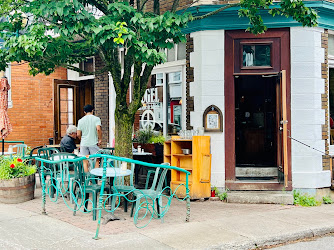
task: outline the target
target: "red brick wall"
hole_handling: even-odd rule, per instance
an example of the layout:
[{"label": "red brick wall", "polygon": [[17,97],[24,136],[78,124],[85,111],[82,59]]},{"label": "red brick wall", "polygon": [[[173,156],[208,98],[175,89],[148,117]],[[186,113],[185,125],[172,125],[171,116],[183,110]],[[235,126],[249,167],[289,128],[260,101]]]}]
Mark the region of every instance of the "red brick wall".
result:
[{"label": "red brick wall", "polygon": [[53,74],[46,76],[44,74],[40,74],[35,77],[29,75],[27,63],[19,66],[14,64],[11,68],[11,79],[12,99],[13,107],[8,109],[9,117],[11,123],[13,127],[13,132],[4,140],[20,140],[25,142],[28,146],[33,147],[48,144],[48,138],[53,137],[54,118],[53,107],[53,79],[67,79],[67,70],[62,68],[56,70]]}]

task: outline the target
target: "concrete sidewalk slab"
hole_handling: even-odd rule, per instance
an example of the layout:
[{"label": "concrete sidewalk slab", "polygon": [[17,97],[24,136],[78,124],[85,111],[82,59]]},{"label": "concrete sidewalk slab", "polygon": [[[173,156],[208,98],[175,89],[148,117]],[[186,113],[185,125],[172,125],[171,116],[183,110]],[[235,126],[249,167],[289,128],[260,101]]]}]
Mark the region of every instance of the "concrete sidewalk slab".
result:
[{"label": "concrete sidewalk slab", "polygon": [[111,247],[121,249],[220,249],[250,249],[260,245],[270,245],[326,233],[334,232],[334,205],[325,205],[310,208],[269,204],[232,204],[215,201],[191,202],[191,213],[190,222],[185,222],[186,211],[185,202],[179,202],[175,199],[165,217],[163,223],[159,220],[152,220],[148,226],[142,229],[136,228],[132,218],[120,209],[115,213],[125,219],[111,222],[105,225],[101,225],[100,240],[91,239],[95,234],[97,222],[92,220],[92,215],[79,212],[75,217],[70,209],[72,205],[66,206],[62,200],[54,203],[47,199],[46,209],[48,213],[47,217],[41,214],[42,203],[40,189],[38,189],[34,200],[20,204],[12,205],[0,204],[0,249],[7,249],[105,249]]}]

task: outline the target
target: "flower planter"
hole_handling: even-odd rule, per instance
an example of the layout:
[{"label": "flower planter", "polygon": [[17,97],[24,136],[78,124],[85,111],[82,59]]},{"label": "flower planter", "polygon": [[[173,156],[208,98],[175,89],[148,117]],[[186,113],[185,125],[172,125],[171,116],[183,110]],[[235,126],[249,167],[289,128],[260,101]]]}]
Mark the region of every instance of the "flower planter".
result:
[{"label": "flower planter", "polygon": [[35,181],[35,174],[32,174],[32,175],[19,178],[15,178],[7,180],[0,180],[0,202],[3,203],[11,204],[20,203],[31,200],[34,198]]}]

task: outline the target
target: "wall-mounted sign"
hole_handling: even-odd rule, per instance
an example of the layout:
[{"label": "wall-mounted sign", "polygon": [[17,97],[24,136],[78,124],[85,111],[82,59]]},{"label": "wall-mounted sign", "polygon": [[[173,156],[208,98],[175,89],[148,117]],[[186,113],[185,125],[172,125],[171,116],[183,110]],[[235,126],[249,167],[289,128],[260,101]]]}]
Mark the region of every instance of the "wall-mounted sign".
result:
[{"label": "wall-mounted sign", "polygon": [[222,132],[223,130],[222,118],[222,113],[219,108],[214,105],[210,105],[204,112],[203,117],[203,125],[206,132]]}]

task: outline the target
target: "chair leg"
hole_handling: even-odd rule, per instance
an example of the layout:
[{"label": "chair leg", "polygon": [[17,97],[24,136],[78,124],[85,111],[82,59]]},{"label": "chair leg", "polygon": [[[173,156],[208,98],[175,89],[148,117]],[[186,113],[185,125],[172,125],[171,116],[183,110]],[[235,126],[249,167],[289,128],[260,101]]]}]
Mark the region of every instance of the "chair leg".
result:
[{"label": "chair leg", "polygon": [[84,204],[85,204],[84,208],[84,212],[87,212],[88,202],[89,197],[89,193],[85,193],[84,198]]},{"label": "chair leg", "polygon": [[93,213],[93,221],[96,221],[97,207],[97,194],[98,193],[94,192],[92,194],[92,199],[93,203],[92,207]]},{"label": "chair leg", "polygon": [[73,188],[73,179],[70,178],[69,181],[69,185],[70,197],[70,201],[72,205],[74,203],[73,198],[74,193]]},{"label": "chair leg", "polygon": [[[74,217],[76,214],[77,205],[78,199],[78,194],[79,196],[78,192],[75,196],[76,196],[76,200],[74,208],[73,215]],[[74,187],[74,192],[75,194],[77,187],[77,183]]]},{"label": "chair leg", "polygon": [[[132,202],[132,206],[131,210],[130,217],[133,217],[134,210],[136,206],[136,202]],[[133,196],[133,200],[135,200],[136,196]]]},{"label": "chair leg", "polygon": [[128,208],[128,202],[125,196],[124,199],[124,212],[127,212]]}]

